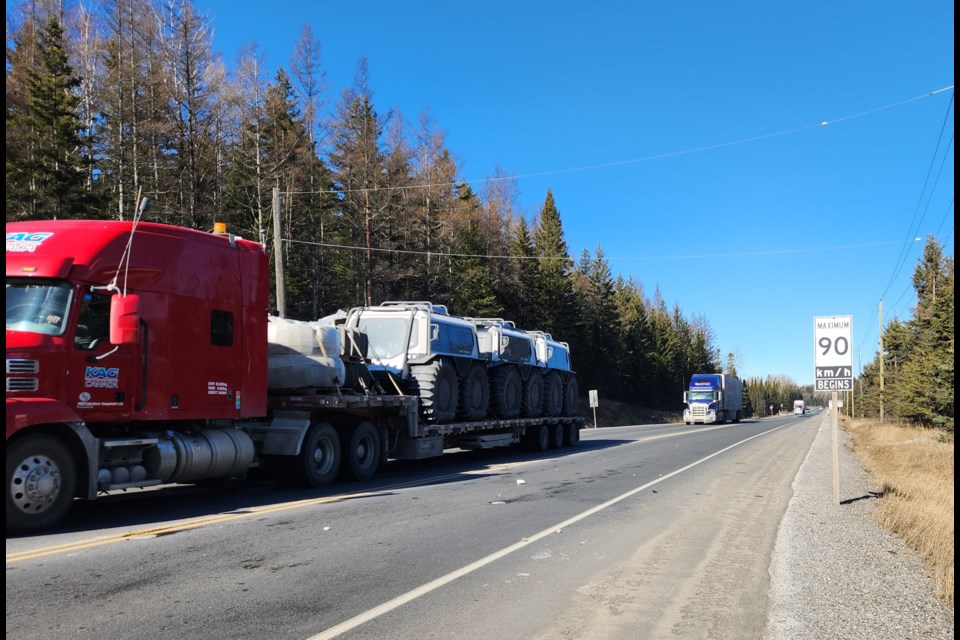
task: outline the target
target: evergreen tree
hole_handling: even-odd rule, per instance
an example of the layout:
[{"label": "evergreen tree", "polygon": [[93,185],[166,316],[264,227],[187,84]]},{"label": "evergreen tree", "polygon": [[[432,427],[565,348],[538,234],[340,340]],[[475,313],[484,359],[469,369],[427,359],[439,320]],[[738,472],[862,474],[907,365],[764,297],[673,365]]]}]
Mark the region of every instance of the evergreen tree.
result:
[{"label": "evergreen tree", "polygon": [[508,250],[509,257],[507,275],[505,279],[503,297],[506,317],[511,319],[520,327],[532,327],[538,325],[542,316],[537,303],[538,262],[532,259],[535,253],[533,242],[526,220],[521,217],[518,221],[512,235]]},{"label": "evergreen tree", "polygon": [[622,376],[621,391],[641,406],[655,406],[656,400],[653,381],[653,364],[651,360],[653,349],[653,336],[647,310],[639,283],[618,277],[614,289],[614,298],[619,320],[622,365]]},{"label": "evergreen tree", "polygon": [[618,383],[624,364],[622,357],[624,349],[614,294],[614,286],[608,263],[599,245],[593,258],[585,249],[575,271],[574,286],[575,297],[578,303],[578,329],[570,339],[572,351],[578,354],[577,362],[578,380],[587,388],[596,388],[607,397],[613,397],[623,400],[626,396],[622,385]]},{"label": "evergreen tree", "polygon": [[572,265],[564,235],[560,215],[555,203],[552,191],[548,190],[540,214],[534,237],[535,250],[539,258],[539,267],[537,273],[537,306],[541,312],[538,329],[551,333],[556,339],[565,340],[572,338],[576,322],[576,309],[573,298],[572,284],[570,276]]},{"label": "evergreen tree", "polygon": [[388,270],[380,268],[376,254],[386,227],[391,226],[388,217],[393,213],[389,207],[390,187],[385,178],[387,174],[387,158],[381,146],[383,124],[374,107],[372,92],[368,84],[366,60],[360,61],[354,87],[344,93],[337,107],[337,112],[332,125],[332,150],[329,157],[335,183],[342,194],[339,219],[344,237],[349,245],[362,249],[352,255],[353,271],[359,275],[355,289],[355,299],[369,306],[375,302],[374,283],[386,282],[389,278]]},{"label": "evergreen tree", "polygon": [[[15,219],[90,217],[92,200],[85,184],[85,159],[77,152],[84,148],[83,128],[77,114],[79,99],[76,93],[81,81],[74,76],[66,53],[63,28],[55,15],[51,15],[38,34],[37,47],[39,66],[25,69],[26,98],[20,109],[12,110],[8,104],[7,117],[8,126],[19,130],[27,146],[10,154],[10,135],[7,146],[8,156],[7,167],[8,200],[13,206]],[[24,47],[21,40],[17,46]]]},{"label": "evergreen tree", "polygon": [[453,271],[458,275],[450,299],[452,312],[462,316],[481,317],[500,317],[503,313],[503,308],[498,300],[495,282],[491,274],[488,259],[484,257],[486,250],[478,225],[473,224],[460,231],[460,250],[462,254],[453,260]]}]

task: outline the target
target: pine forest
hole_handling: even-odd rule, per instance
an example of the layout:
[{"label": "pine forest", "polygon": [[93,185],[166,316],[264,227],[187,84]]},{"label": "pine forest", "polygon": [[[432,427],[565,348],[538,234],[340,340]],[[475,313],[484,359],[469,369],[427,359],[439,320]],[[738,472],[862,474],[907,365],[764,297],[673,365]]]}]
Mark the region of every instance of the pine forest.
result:
[{"label": "pine forest", "polygon": [[[211,46],[212,24],[187,1],[108,0],[98,3],[8,2],[6,65],[6,222],[58,218],[131,219],[144,196],[151,202],[142,219],[206,230],[223,221],[233,233],[282,250],[284,316],[311,320],[343,309],[390,300],[431,300],[459,315],[506,318],[569,342],[582,393],[596,388],[601,397],[632,405],[679,412],[691,373],[737,371],[734,354],[722,355],[707,317],[689,316],[638,281],[612,274],[601,246],[571,257],[565,239],[560,204],[549,190],[532,216],[521,210],[516,180],[498,167],[478,185],[466,183],[441,126],[426,113],[414,117],[377,108],[365,59],[358,60],[352,86],[334,94],[321,63],[321,44],[309,27],[304,25],[289,61],[268,77],[264,54],[250,43],[229,66]],[[910,321],[891,320],[885,328],[883,358],[865,364],[854,390],[858,414],[877,415],[883,405],[887,415],[953,432],[954,326],[953,260],[931,236],[912,276],[918,302]],[[756,415],[791,407],[796,398],[819,404],[811,389],[772,372],[768,377],[744,380],[744,408]],[[882,363],[886,389],[879,389]]]}]

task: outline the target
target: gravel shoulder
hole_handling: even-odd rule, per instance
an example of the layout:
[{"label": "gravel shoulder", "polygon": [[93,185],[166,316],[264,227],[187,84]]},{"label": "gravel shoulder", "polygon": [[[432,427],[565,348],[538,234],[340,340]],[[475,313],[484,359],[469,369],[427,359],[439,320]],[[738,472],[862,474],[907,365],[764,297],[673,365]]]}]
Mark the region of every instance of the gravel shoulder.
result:
[{"label": "gravel shoulder", "polygon": [[813,444],[793,483],[793,495],[779,527],[770,569],[769,611],[764,640],[814,640],[849,638],[891,639],[954,638],[954,610],[935,598],[932,581],[925,572],[920,557],[870,517],[877,506],[877,488],[853,452],[846,432],[839,430],[840,505],[834,504],[830,416],[825,413]]}]

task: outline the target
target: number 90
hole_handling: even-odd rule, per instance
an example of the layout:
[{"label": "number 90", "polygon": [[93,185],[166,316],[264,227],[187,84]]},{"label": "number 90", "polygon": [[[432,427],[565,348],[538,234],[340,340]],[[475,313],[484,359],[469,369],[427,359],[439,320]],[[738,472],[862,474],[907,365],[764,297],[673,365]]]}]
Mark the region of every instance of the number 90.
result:
[{"label": "number 90", "polygon": [[841,336],[832,341],[831,338],[824,336],[819,339],[818,344],[823,350],[822,355],[827,355],[832,347],[837,355],[845,355],[849,350],[849,342],[845,337]]}]

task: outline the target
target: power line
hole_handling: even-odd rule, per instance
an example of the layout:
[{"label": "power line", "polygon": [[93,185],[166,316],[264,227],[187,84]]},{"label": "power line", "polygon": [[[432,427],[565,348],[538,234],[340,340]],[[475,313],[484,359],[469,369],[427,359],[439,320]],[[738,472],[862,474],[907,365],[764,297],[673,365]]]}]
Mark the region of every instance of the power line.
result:
[{"label": "power line", "polygon": [[[879,298],[880,302],[889,291],[905,264],[911,243],[915,242],[919,239],[916,235],[928,207],[949,153],[949,149],[953,143],[955,134],[951,134],[950,140],[944,154],[934,185],[930,192],[924,212],[916,226],[914,225],[926,192],[932,170],[938,154],[946,126],[949,121],[949,116],[954,104],[954,94],[952,94],[948,105],[938,138],[938,142],[931,159],[923,187],[912,219],[908,228],[908,233],[902,247],[892,274],[884,290]],[[874,321],[877,317],[877,309],[872,309],[867,327],[872,327]],[[873,337],[873,331],[869,329],[860,345],[861,350],[868,338]],[[947,214],[953,206],[953,199],[947,209]],[[939,91],[953,89],[952,85]]]},{"label": "power line", "polygon": [[[666,256],[603,256],[606,261],[625,260],[686,260],[778,255],[837,251],[898,244],[898,240],[873,243],[803,249],[791,249],[733,253]],[[488,254],[471,254],[424,250],[371,248],[374,252],[425,256],[530,260],[569,260],[569,256],[510,255]],[[358,251],[368,250],[366,246],[318,242],[284,238],[284,242],[325,248]]]},{"label": "power line", "polygon": [[[913,217],[907,231],[907,236],[893,272],[888,283],[880,297],[882,300],[906,263],[910,238],[915,237],[926,211],[926,207],[915,227],[914,223],[920,210],[927,188],[935,161],[939,151],[945,129],[947,125],[954,101],[954,95],[952,94],[941,128],[937,145],[931,160],[925,180]],[[954,138],[952,134],[944,154],[938,174],[930,193],[928,200],[928,205],[937,184]]]},{"label": "power line", "polygon": [[287,191],[283,195],[307,195],[312,194],[389,192],[433,188],[449,188],[464,184],[477,185],[513,180],[590,171],[704,152],[788,135],[808,130],[827,126],[859,118],[882,111],[894,108],[953,89],[954,84],[914,97],[853,114],[767,134],[762,134],[736,140],[636,158],[554,170],[550,170],[517,175],[501,176],[480,179],[410,185],[345,189]]}]

